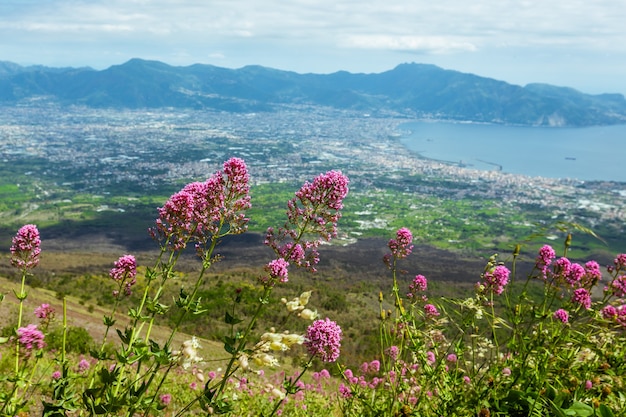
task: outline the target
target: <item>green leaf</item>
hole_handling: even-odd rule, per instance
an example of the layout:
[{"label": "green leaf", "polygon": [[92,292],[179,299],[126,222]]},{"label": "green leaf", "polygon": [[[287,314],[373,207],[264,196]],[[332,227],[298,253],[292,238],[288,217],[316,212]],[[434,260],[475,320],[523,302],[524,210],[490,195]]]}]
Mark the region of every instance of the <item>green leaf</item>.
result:
[{"label": "green leaf", "polygon": [[128,344],[130,342],[130,338],[132,333],[132,330],[128,328],[126,328],[123,334],[120,329],[116,329],[116,331],[120,339],[124,344]]},{"label": "green leaf", "polygon": [[235,325],[244,321],[233,316],[228,312],[226,312],[225,315],[225,323],[231,325]]},{"label": "green leaf", "polygon": [[103,322],[105,326],[109,327],[113,326],[116,322],[116,320],[111,316],[104,315]]},{"label": "green leaf", "polygon": [[602,404],[601,403],[598,409],[599,412],[601,417],[614,417],[614,414],[611,409],[609,409],[606,405]]},{"label": "green leaf", "polygon": [[225,342],[224,347],[225,351],[229,353],[230,354],[235,354],[237,350],[236,349],[233,345],[226,343]]},{"label": "green leaf", "polygon": [[571,405],[568,409],[564,410],[565,414],[570,415],[583,417],[594,416],[594,409],[590,406],[580,402],[576,401]]}]

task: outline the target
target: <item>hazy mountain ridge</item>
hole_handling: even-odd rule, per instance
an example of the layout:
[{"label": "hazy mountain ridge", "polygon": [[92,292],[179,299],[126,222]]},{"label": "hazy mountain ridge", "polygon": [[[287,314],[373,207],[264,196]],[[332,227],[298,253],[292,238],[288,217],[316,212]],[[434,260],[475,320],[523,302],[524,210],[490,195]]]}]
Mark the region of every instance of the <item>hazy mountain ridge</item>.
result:
[{"label": "hazy mountain ridge", "polygon": [[412,117],[429,116],[435,118],[543,126],[581,126],[626,123],[626,101],[621,94],[588,95],[571,88],[540,84],[530,84],[523,87],[492,79],[424,64],[402,64],[391,70],[375,74],[350,73],[343,71],[330,74],[301,74],[258,66],[247,66],[236,70],[200,64],[183,67],[174,67],[161,62],[133,59],[128,62],[99,71],[88,68],[52,68],[40,66],[23,67],[13,63],[0,61],[0,103],[17,103],[44,96],[64,104],[77,104],[96,107],[137,108],[175,107],[182,108],[211,108],[229,111],[272,111],[285,104],[309,104],[356,110],[378,115],[391,114]]}]

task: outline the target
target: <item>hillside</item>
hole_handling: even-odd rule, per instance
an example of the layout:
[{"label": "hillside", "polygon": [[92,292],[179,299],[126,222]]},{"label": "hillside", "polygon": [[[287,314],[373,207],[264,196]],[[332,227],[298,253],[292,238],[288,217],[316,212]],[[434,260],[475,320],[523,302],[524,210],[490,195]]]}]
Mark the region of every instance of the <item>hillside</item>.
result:
[{"label": "hillside", "polygon": [[108,108],[155,108],[166,107],[199,109],[208,108],[234,112],[279,111],[282,105],[318,105],[341,109],[351,109],[378,116],[423,117],[481,122],[547,126],[582,126],[626,123],[626,101],[621,94],[588,95],[573,89],[542,84],[530,84],[524,87],[488,78],[416,63],[402,64],[391,70],[375,74],[357,74],[340,71],[332,74],[301,74],[257,66],[230,69],[198,64],[185,67],[174,67],[161,62],[133,59],[128,62],[99,71],[89,68],[50,68],[41,66],[23,67],[13,63],[0,61],[0,104],[16,103],[27,104],[35,100],[47,99],[64,104]]}]

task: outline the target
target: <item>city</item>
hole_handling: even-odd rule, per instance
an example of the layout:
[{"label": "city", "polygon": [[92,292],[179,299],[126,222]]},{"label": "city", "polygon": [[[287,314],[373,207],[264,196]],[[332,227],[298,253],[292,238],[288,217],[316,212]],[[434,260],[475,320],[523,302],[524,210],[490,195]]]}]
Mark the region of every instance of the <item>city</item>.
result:
[{"label": "city", "polygon": [[[0,114],[0,157],[7,170],[38,187],[28,210],[44,209],[53,201],[57,206],[70,205],[74,194],[98,196],[127,196],[128,200],[101,201],[97,208],[124,210],[124,201],[133,204],[132,198],[148,194],[166,195],[176,190],[186,181],[203,179],[219,168],[224,160],[232,156],[242,157],[249,167],[253,184],[284,183],[301,183],[326,170],[340,169],[351,178],[351,194],[363,195],[392,190],[414,197],[416,202],[425,196],[457,201],[469,199],[491,201],[504,211],[518,212],[520,207],[532,207],[550,218],[582,223],[589,227],[608,224],[615,235],[620,235],[626,221],[626,184],[562,180],[514,175],[496,171],[479,171],[425,159],[409,152],[400,144],[401,125],[408,121],[391,113],[386,117],[374,117],[356,112],[309,106],[285,106],[283,111],[272,113],[235,113],[165,109],[159,111],[94,109],[85,107],[62,107],[47,103],[34,102],[27,105],[2,108]],[[358,228],[390,228],[389,223],[376,211],[359,208]],[[353,239],[363,232],[351,230]]]}]

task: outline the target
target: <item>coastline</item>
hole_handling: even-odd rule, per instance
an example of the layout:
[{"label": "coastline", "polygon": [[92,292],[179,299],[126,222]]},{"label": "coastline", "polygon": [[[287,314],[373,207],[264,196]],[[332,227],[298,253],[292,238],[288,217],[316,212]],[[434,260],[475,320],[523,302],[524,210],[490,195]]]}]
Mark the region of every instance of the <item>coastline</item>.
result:
[{"label": "coastline", "polygon": [[[442,120],[419,120],[403,121],[397,124],[396,129],[397,135],[393,135],[393,139],[401,145],[405,151],[422,160],[468,169],[522,176],[530,178],[543,178],[558,181],[626,183],[626,172],[619,169],[619,158],[612,150],[621,133],[626,134],[626,125],[609,127],[619,131],[608,134],[606,126],[583,128],[571,128],[558,130],[553,128],[539,129],[529,126],[516,126]],[[423,131],[418,133],[417,126],[427,127]],[[573,138],[569,139],[570,132],[577,132]],[[533,135],[527,135],[532,128]],[[594,143],[593,148],[587,144]],[[562,144],[570,145],[570,149]]]}]

